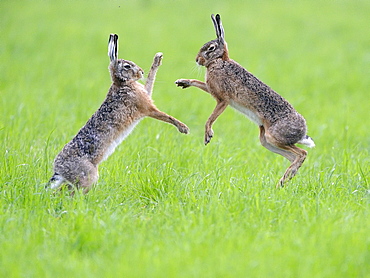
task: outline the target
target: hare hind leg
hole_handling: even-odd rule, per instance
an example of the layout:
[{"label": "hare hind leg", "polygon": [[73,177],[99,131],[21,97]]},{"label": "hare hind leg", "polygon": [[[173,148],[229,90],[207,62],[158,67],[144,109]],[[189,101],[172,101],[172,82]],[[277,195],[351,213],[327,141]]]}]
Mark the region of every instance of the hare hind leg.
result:
[{"label": "hare hind leg", "polygon": [[293,146],[283,146],[286,150],[296,154],[296,158],[289,167],[288,167],[283,176],[280,180],[277,186],[278,187],[283,187],[285,181],[288,181],[295,176],[298,170],[302,165],[305,160],[307,155],[307,151],[304,150],[295,146],[296,145],[291,145]]},{"label": "hare hind leg", "polygon": [[262,146],[273,152],[281,155],[288,159],[292,163],[287,169],[277,185],[277,187],[283,187],[285,182],[288,181],[295,176],[298,170],[303,163],[307,155],[306,151],[293,145],[285,145],[277,142],[270,134],[266,134],[264,127],[260,125],[260,139]]},{"label": "hare hind leg", "polygon": [[98,170],[96,166],[89,162],[84,166],[84,170],[80,173],[79,178],[76,184],[77,188],[81,188],[82,189],[84,194],[88,193],[91,189],[93,184],[97,182],[98,178]]},{"label": "hare hind leg", "polygon": [[70,169],[64,173],[68,187],[68,188],[72,197],[75,193],[75,190],[82,189],[83,193],[85,194],[89,192],[93,185],[98,179],[98,170],[96,166],[89,161],[85,160],[81,160],[78,164],[75,164],[73,169]]},{"label": "hare hind leg", "polygon": [[260,141],[262,146],[269,150],[273,152],[281,155],[288,159],[290,162],[294,162],[294,161],[296,158],[296,156],[292,153],[285,150],[279,148],[267,141],[265,133],[265,130],[263,126],[260,126]]}]

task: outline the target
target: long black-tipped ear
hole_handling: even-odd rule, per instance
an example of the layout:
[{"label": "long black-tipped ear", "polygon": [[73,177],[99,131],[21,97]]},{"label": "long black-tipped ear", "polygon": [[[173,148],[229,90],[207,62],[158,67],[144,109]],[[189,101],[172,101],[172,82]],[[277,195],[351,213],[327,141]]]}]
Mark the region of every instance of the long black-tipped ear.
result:
[{"label": "long black-tipped ear", "polygon": [[108,45],[108,55],[109,57],[111,62],[117,60],[118,48],[118,35],[116,34],[110,34]]},{"label": "long black-tipped ear", "polygon": [[223,28],[220,16],[221,15],[217,14],[216,17],[213,13],[211,16],[216,32],[217,38],[222,42],[226,41],[225,40],[224,28]]}]

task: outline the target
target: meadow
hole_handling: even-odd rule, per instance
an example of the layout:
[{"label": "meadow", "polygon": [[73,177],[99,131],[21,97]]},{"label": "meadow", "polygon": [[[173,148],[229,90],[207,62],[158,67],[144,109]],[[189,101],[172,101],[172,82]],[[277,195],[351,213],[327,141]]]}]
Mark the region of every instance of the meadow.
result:
[{"label": "meadow", "polygon": [[[0,7],[0,277],[370,277],[370,145],[369,122],[370,52],[370,2],[358,0],[318,1],[163,1],[22,1],[2,0]],[[155,52],[164,52],[163,63],[158,72],[153,97],[158,108],[186,123],[192,132],[188,135],[181,134],[172,126],[146,117],[109,159],[101,164],[99,181],[88,195],[76,194],[72,199],[66,191],[56,195],[43,189],[52,174],[52,162],[58,152],[71,139],[103,101],[111,82],[108,70],[107,42],[110,32],[119,34],[119,57],[134,61],[148,73]],[[178,78],[204,79],[205,68],[196,67],[195,58],[200,46],[216,37],[210,17],[213,12],[221,14],[231,57],[282,95],[307,119],[309,134],[315,140],[316,148],[308,150],[308,157],[297,175],[284,189],[274,188],[289,163],[282,157],[268,151],[260,145],[258,127],[240,114],[228,107],[214,125],[214,137],[209,145],[203,145],[204,124],[216,104],[212,97],[195,88],[182,90],[173,83]]]}]

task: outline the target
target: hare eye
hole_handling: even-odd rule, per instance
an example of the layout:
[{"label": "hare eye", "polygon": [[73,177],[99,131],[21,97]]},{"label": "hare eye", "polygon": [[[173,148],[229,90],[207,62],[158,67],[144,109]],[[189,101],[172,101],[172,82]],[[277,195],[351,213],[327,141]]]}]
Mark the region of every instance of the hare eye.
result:
[{"label": "hare eye", "polygon": [[211,45],[208,49],[208,51],[212,51],[215,50],[215,45]]},{"label": "hare eye", "polygon": [[124,64],[123,67],[127,70],[131,68],[132,67],[128,64]]}]

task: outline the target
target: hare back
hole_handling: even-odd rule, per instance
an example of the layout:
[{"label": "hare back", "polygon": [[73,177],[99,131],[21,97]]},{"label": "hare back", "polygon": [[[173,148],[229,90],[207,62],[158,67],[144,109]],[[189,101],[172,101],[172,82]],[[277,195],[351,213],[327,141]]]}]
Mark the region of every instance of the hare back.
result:
[{"label": "hare back", "polygon": [[249,117],[250,119],[260,125],[262,121],[272,123],[295,112],[295,109],[282,97],[236,62],[232,60],[225,61],[218,58],[218,61],[210,65],[207,71],[206,81],[207,85],[210,89],[212,95],[216,98],[222,99],[227,98],[230,102],[231,106]]},{"label": "hare back", "polygon": [[121,118],[122,122],[118,124],[118,123],[106,121],[101,121],[94,117],[84,126],[70,143],[68,146],[71,150],[75,149],[79,156],[84,156],[89,157],[89,160],[96,165],[110,156],[118,145],[130,134],[142,117],[134,117]]},{"label": "hare back", "polygon": [[[134,91],[129,87],[116,87],[112,86],[105,100],[100,107],[80,130],[77,134],[63,149],[64,156],[87,157],[95,166],[103,160],[107,159],[110,154],[114,151],[115,147],[123,141],[130,133],[141,119],[146,116],[147,111],[142,107],[153,105],[145,92],[138,92]],[[143,103],[142,97],[147,102],[145,106]]]}]

